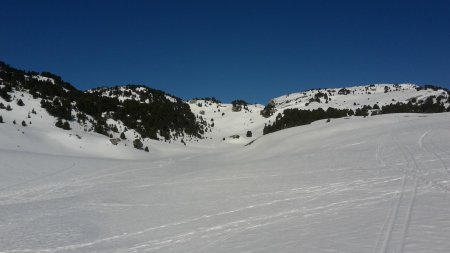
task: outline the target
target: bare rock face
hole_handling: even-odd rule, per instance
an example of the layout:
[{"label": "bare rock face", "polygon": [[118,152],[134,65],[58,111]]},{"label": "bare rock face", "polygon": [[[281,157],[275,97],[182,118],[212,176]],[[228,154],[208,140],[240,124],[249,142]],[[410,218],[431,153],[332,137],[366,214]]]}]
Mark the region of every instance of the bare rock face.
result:
[{"label": "bare rock face", "polygon": [[267,118],[271,116],[275,113],[276,109],[275,111],[275,102],[274,100],[270,100],[267,106],[262,110],[261,110],[260,114],[264,117]]}]

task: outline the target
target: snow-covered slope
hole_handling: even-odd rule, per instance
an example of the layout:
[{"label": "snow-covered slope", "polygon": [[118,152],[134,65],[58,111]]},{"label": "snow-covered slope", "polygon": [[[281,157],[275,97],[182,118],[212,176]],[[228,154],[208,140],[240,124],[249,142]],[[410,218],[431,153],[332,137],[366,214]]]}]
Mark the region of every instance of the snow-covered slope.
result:
[{"label": "snow-covered slope", "polygon": [[[273,99],[275,105],[278,111],[290,108],[312,109],[321,108],[326,109],[330,107],[341,109],[355,109],[367,105],[372,106],[377,103],[379,107],[393,103],[400,102],[406,103],[413,98],[424,101],[428,96],[438,96],[442,95],[444,98],[448,98],[447,92],[442,89],[425,89],[417,90],[418,86],[414,84],[375,84],[371,85],[359,86],[343,88],[318,89],[286,95]],[[326,94],[329,99],[328,103],[323,97],[320,97],[320,102],[311,102],[310,100],[315,98],[319,93]]]},{"label": "snow-covered slope", "polygon": [[[270,101],[274,108],[274,114],[270,117],[266,118],[261,115],[264,105],[258,104],[251,104],[235,112],[231,103],[221,103],[213,99],[195,99],[185,102],[190,105],[190,109],[196,115],[198,122],[204,122],[206,126],[203,140],[196,138],[183,139],[190,145],[197,146],[197,142],[201,145],[215,146],[225,144],[246,144],[262,136],[264,126],[273,123],[277,115],[287,109],[297,109],[310,110],[320,108],[325,110],[330,107],[340,109],[350,109],[355,110],[366,105],[371,106],[377,105],[379,107],[399,102],[404,103],[411,101],[424,101],[429,97],[433,97],[435,102],[438,97],[441,97],[445,107],[449,107],[447,90],[441,89],[420,89],[416,84],[376,84],[343,88],[316,89],[277,97]],[[121,101],[133,99],[148,104],[152,100],[147,98],[151,90],[145,87],[133,86],[128,87],[123,86],[110,88],[97,88],[86,92],[101,94],[101,96],[117,98]],[[166,95],[167,99],[176,102],[176,98]],[[251,137],[247,137],[247,131],[251,131]]]},{"label": "snow-covered slope", "polygon": [[[149,88],[143,85],[130,85],[126,86],[104,87],[101,88],[90,89],[85,92],[93,94],[98,94],[104,97],[116,98],[120,101],[130,100],[134,100],[139,101],[143,103],[147,103],[154,102],[154,94],[151,94],[155,92],[161,93],[160,92]],[[179,99],[176,98],[167,94],[163,94],[165,98],[174,103],[176,103]]]},{"label": "snow-covered slope", "polygon": [[[119,121],[108,119],[107,123],[117,125],[119,132],[112,133],[112,139],[120,140],[117,145],[113,145],[109,137],[96,133],[91,130],[92,124],[88,121],[84,123],[75,121],[70,122],[71,130],[64,130],[55,126],[57,119],[49,114],[45,109],[41,108],[40,102],[41,98],[33,98],[29,93],[22,91],[14,91],[11,103],[7,102],[2,98],[0,98],[0,103],[10,106],[12,110],[0,109],[0,116],[2,116],[4,123],[0,123],[0,149],[22,151],[27,152],[60,155],[101,157],[116,158],[125,158],[138,157],[149,154],[133,148],[133,140],[141,136],[136,131],[132,130],[125,131],[125,126]],[[159,145],[165,146],[166,144],[154,140],[144,139],[143,142],[144,146],[154,146],[153,152],[157,152]],[[122,141],[119,137],[121,132],[124,132],[126,139]],[[23,101],[24,105],[20,106],[16,103],[19,99]],[[25,121],[26,127],[21,123]]]},{"label": "snow-covered slope", "polygon": [[[390,103],[414,101],[425,101],[428,97],[432,97],[434,101],[441,100],[445,107],[449,106],[448,92],[442,89],[420,89],[414,84],[379,84],[344,88],[320,89],[291,94],[275,98],[270,103],[273,107],[273,115],[267,118],[260,115],[265,106],[258,104],[250,104],[234,111],[232,104],[221,103],[217,101],[200,99],[187,101],[191,111],[204,128],[203,139],[186,136],[179,137],[168,142],[178,145],[186,145],[200,148],[205,147],[221,146],[229,144],[245,145],[261,137],[263,133],[264,126],[274,122],[278,114],[283,114],[284,109],[302,109],[306,110],[321,108],[325,110],[329,107],[354,110],[365,105],[381,107]],[[3,104],[12,106],[12,112],[0,108],[0,113],[6,123],[2,125],[4,129],[5,141],[10,147],[20,146],[25,151],[47,150],[39,147],[41,138],[49,138],[54,140],[53,144],[58,143],[55,147],[49,148],[48,152],[55,154],[64,146],[78,153],[90,153],[95,155],[97,150],[106,149],[114,150],[109,152],[113,157],[117,153],[122,153],[122,148],[132,149],[128,152],[134,152],[132,141],[137,138],[141,138],[140,134],[132,129],[127,129],[125,124],[119,120],[113,120],[110,116],[105,122],[117,130],[107,132],[114,139],[118,140],[123,131],[127,140],[121,140],[117,146],[112,145],[109,137],[92,132],[94,127],[91,121],[80,122],[74,121],[70,122],[72,130],[64,131],[55,127],[56,118],[49,115],[46,110],[41,108],[41,98],[34,98],[25,90],[15,90],[10,94],[14,97],[12,102],[6,102],[2,97],[0,100]],[[116,98],[120,101],[131,100],[136,100],[142,103],[165,103],[169,106],[176,106],[184,103],[179,99],[168,95],[161,91],[154,90],[143,86],[131,85],[108,88],[97,88],[86,92],[112,98]],[[155,141],[148,138],[142,138],[143,144],[153,150],[157,150],[161,141]],[[52,83],[56,81],[38,75],[30,77]],[[26,101],[24,106],[17,106],[18,98]],[[25,120],[27,127],[22,127],[21,122]],[[73,111],[71,115],[77,115],[77,111]],[[17,125],[11,125],[15,119]],[[160,139],[164,139],[161,135],[157,134]],[[34,110],[36,114],[30,112]]]},{"label": "snow-covered slope", "polygon": [[[204,133],[206,140],[202,140],[202,144],[208,143],[215,143],[220,142],[238,144],[247,144],[257,136],[262,135],[262,129],[267,121],[259,112],[265,107],[259,104],[249,105],[239,111],[233,111],[233,107],[232,104],[218,103],[206,100],[191,100],[189,102],[192,112],[203,119],[209,124],[209,130]],[[247,137],[247,131],[252,131],[252,137]]]},{"label": "snow-covered slope", "polygon": [[[355,110],[366,105],[372,107],[376,104],[380,108],[385,105],[394,104],[398,102],[403,103],[407,103],[410,101],[424,101],[429,97],[433,97],[434,102],[440,96],[446,109],[450,104],[448,101],[449,95],[446,90],[438,88],[419,89],[419,86],[412,84],[377,84],[342,88],[316,89],[303,92],[289,94],[275,98],[268,103],[274,105],[274,111],[273,115],[267,118],[260,115],[265,106],[257,104],[248,105],[247,109],[243,109],[237,112],[233,111],[231,104],[221,103],[214,102],[210,100],[193,100],[189,101],[192,112],[203,119],[209,124],[215,123],[206,134],[207,140],[214,140],[218,142],[245,144],[262,136],[264,125],[273,123],[280,112],[282,114],[285,109],[297,109],[310,110],[320,108],[325,110],[330,107],[340,109],[350,109]],[[247,130],[252,132],[252,137],[246,137]],[[235,138],[239,135],[238,139]]]},{"label": "snow-covered slope", "polygon": [[[161,151],[138,157],[133,153],[124,153],[125,159],[108,159],[110,149],[103,149],[104,155],[81,154],[77,157],[72,156],[71,150],[63,149],[56,155],[21,150],[0,144],[0,252],[282,252],[448,252],[450,228],[450,152],[450,113],[437,114],[396,114],[335,119],[328,123],[321,121],[263,136],[249,146],[224,145],[182,149],[180,145],[158,145]],[[53,139],[40,140],[42,148],[53,144]],[[225,110],[225,115],[234,113]]]}]

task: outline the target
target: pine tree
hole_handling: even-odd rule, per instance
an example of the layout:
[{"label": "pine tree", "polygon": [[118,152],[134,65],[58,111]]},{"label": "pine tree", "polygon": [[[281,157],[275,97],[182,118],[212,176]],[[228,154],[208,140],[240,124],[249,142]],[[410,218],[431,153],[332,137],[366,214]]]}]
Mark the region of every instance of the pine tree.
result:
[{"label": "pine tree", "polygon": [[66,120],[62,125],[62,129],[66,130],[70,130],[71,129],[70,125]]},{"label": "pine tree", "polygon": [[55,124],[56,127],[61,128],[63,127],[63,123],[61,119],[58,119],[58,120]]},{"label": "pine tree", "polygon": [[26,127],[27,125],[25,121],[23,120],[21,124],[22,124],[23,127]]},{"label": "pine tree", "polygon": [[4,123],[3,118],[0,114],[0,123]]},{"label": "pine tree", "polygon": [[147,145],[144,150],[147,152],[149,152],[149,149]]},{"label": "pine tree", "polygon": [[23,101],[21,100],[23,99],[19,99],[17,102],[17,105],[22,106],[24,106],[25,105]]},{"label": "pine tree", "polygon": [[123,141],[124,139],[125,141],[126,137],[124,133],[123,131],[120,135],[120,137]]},{"label": "pine tree", "polygon": [[142,149],[143,145],[143,144],[140,139],[135,139],[133,142],[133,144],[134,148],[138,149]]}]

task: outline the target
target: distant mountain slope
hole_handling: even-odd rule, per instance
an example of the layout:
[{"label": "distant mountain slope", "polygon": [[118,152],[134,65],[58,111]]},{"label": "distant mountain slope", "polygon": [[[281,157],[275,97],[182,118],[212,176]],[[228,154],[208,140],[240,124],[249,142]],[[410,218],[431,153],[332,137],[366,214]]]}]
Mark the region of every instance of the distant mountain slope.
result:
[{"label": "distant mountain slope", "polygon": [[414,84],[374,84],[372,85],[359,86],[343,88],[317,89],[281,96],[273,99],[273,103],[278,111],[280,110],[296,108],[307,109],[314,109],[321,108],[325,110],[329,107],[340,109],[356,109],[366,105],[372,105],[377,104],[381,107],[392,103],[401,102],[406,103],[414,99],[423,101],[430,96],[442,96],[448,100],[448,94],[446,89],[434,87],[423,88]]},{"label": "distant mountain slope", "polygon": [[[125,131],[133,129],[138,133],[140,138],[162,139],[167,141],[185,138],[201,138],[203,126],[198,122],[187,104],[180,99],[169,95],[163,92],[143,86],[130,85],[126,86],[91,90],[86,92],[80,91],[57,76],[48,72],[39,73],[22,71],[11,67],[4,63],[0,62],[0,96],[4,105],[18,101],[17,94],[22,91],[21,95],[30,94],[33,99],[39,100],[40,107],[45,108],[47,112],[55,118],[53,124],[60,121],[60,127],[70,128],[70,125],[79,124],[88,131],[93,131],[111,137],[119,137],[118,127]],[[135,98],[138,93],[139,99]],[[104,95],[111,94],[111,96]]]},{"label": "distant mountain slope", "polygon": [[151,148],[161,142],[166,142],[194,146],[215,146],[229,143],[242,145],[250,143],[263,135],[291,127],[307,124],[317,120],[356,116],[367,116],[390,113],[407,112],[427,113],[449,111],[450,103],[448,90],[433,86],[422,87],[412,84],[377,84],[342,88],[316,89],[285,95],[272,99],[266,106],[258,104],[250,104],[240,98],[230,103],[223,103],[214,98],[193,99],[189,101],[185,101],[173,95],[141,85],[129,85],[97,88],[81,92],[58,76],[48,72],[41,73],[18,70],[0,61],[0,115],[6,124],[1,125],[13,124],[12,128],[20,138],[28,138],[27,135],[18,135],[18,133],[36,130],[47,133],[60,132],[68,136],[95,135],[108,145],[114,145],[131,147],[135,146],[140,149]]},{"label": "distant mountain slope", "polygon": [[310,123],[317,120],[343,117],[350,116],[365,116],[392,113],[437,113],[446,111],[450,111],[450,101],[449,90],[433,86],[428,86],[422,87],[412,84],[374,84],[370,85],[343,88],[323,89],[318,89],[281,96],[270,101],[263,111],[263,114],[267,117],[274,116],[276,117],[273,123],[266,126],[263,130],[265,134],[291,127]]},{"label": "distant mountain slope", "polygon": [[[265,106],[257,104],[242,106],[237,110],[237,106],[220,102],[212,99],[196,99],[189,101],[192,110],[198,117],[207,122],[209,127],[205,134],[205,138],[230,143],[238,143],[245,144],[263,135],[269,133],[291,127],[310,123],[317,120],[350,116],[366,116],[389,113],[402,112],[412,112],[427,113],[449,111],[449,94],[446,89],[433,86],[422,87],[412,84],[374,84],[370,85],[341,88],[315,89],[281,96],[273,99]],[[246,137],[249,130],[252,137]]]},{"label": "distant mountain slope", "polygon": [[[198,119],[204,121],[207,125],[207,129],[204,134],[205,138],[203,142],[207,141],[215,143],[220,142],[243,144],[245,144],[257,137],[262,135],[262,129],[267,121],[260,113],[264,106],[257,104],[239,107],[232,104],[222,103],[206,99],[194,99],[189,101],[190,108],[197,115]],[[252,133],[252,137],[247,137],[248,130]]]}]

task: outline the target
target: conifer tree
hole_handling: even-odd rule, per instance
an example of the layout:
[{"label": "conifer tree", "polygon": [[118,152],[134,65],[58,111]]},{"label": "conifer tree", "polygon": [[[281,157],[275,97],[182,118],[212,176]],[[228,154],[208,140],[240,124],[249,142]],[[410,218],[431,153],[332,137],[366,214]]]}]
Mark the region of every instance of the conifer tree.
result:
[{"label": "conifer tree", "polygon": [[19,99],[17,102],[17,105],[22,106],[24,106],[25,105],[23,101],[21,100],[23,99]]},{"label": "conifer tree", "polygon": [[133,142],[133,144],[134,148],[138,149],[142,149],[143,145],[143,144],[140,139],[135,139]]},{"label": "conifer tree", "polygon": [[70,124],[66,121],[65,121],[62,126],[62,129],[66,130],[70,130],[71,129]]}]

